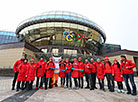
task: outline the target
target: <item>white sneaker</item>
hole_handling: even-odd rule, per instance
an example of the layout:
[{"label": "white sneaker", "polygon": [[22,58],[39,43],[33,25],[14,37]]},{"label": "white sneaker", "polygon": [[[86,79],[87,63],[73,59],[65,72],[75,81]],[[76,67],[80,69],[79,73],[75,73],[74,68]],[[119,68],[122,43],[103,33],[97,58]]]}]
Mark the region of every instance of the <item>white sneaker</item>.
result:
[{"label": "white sneaker", "polygon": [[121,90],[118,89],[117,92],[120,93],[121,93]]},{"label": "white sneaker", "polygon": [[121,93],[125,93],[126,92],[122,89],[121,88]]}]

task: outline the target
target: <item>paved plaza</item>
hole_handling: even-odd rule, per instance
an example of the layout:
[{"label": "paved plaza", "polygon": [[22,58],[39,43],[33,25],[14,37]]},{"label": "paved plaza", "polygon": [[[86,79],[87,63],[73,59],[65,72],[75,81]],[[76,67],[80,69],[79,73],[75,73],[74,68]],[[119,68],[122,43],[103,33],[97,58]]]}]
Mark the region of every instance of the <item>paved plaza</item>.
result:
[{"label": "paved plaza", "polygon": [[[74,90],[70,90],[58,87],[56,88],[45,90],[44,89],[40,90],[35,90],[27,91],[25,90],[17,92],[14,90],[13,92],[11,89],[12,77],[0,77],[0,102],[34,102],[110,102],[138,102],[138,95],[136,96],[129,95],[115,92],[113,93],[108,91],[106,86],[107,85],[105,85],[106,93],[98,89],[93,91],[91,91],[87,89]],[[135,78],[135,80],[138,87],[138,77]],[[98,85],[97,83],[97,87],[99,87]],[[106,81],[105,79],[105,83],[106,84]]]}]

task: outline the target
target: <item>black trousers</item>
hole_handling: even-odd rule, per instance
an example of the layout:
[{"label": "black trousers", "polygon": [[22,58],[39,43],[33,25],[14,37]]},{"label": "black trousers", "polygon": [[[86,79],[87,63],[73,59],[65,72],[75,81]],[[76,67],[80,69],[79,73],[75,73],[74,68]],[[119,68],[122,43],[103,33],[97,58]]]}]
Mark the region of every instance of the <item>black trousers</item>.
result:
[{"label": "black trousers", "polygon": [[65,83],[65,77],[61,77],[61,85],[64,85]]},{"label": "black trousers", "polygon": [[79,88],[83,88],[83,84],[84,82],[83,77],[79,77],[78,81],[79,79]]},{"label": "black trousers", "polygon": [[75,87],[78,87],[78,78],[74,78],[74,81]]},{"label": "black trousers", "polygon": [[117,81],[118,89],[121,89],[119,90],[123,89],[123,85],[122,82]]},{"label": "black trousers", "polygon": [[14,78],[12,84],[12,89],[14,89],[16,82],[18,75],[19,72],[15,72]]},{"label": "black trousers", "polygon": [[37,76],[36,87],[39,87],[39,79],[41,78],[40,85],[41,88],[43,85],[43,77],[38,77]]},{"label": "black trousers", "polygon": [[21,89],[24,89],[24,87],[25,81],[18,81],[17,82],[17,91],[18,89],[19,91],[20,87],[21,82],[22,82]]},{"label": "black trousers", "polygon": [[99,84],[100,88],[100,89],[104,89],[104,79],[98,79]]},{"label": "black trousers", "polygon": [[90,78],[90,88],[94,89],[96,86],[96,73],[91,73]]},{"label": "black trousers", "polygon": [[49,88],[52,88],[51,83],[52,85],[52,78],[46,78],[45,87],[46,90],[47,88],[48,82],[49,84]]},{"label": "black trousers", "polygon": [[32,90],[33,85],[33,81],[26,81],[26,89],[28,90]]},{"label": "black trousers", "polygon": [[111,73],[106,73],[106,76],[108,85],[108,89],[112,92],[114,92],[114,79]]},{"label": "black trousers", "polygon": [[70,73],[66,73],[66,84],[67,88],[69,83],[70,84],[70,88],[72,88],[72,83],[71,72]]},{"label": "black trousers", "polygon": [[87,84],[86,88],[87,86],[89,89],[90,85],[90,79],[91,73],[85,73],[85,75]]}]

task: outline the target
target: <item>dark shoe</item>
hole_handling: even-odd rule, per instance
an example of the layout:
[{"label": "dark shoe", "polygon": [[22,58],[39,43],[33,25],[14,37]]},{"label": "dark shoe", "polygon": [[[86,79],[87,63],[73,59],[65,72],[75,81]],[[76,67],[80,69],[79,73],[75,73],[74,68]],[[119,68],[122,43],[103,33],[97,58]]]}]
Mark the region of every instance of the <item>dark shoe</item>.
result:
[{"label": "dark shoe", "polygon": [[14,90],[14,88],[11,89]]},{"label": "dark shoe", "polygon": [[45,90],[47,90],[47,87],[45,87]]},{"label": "dark shoe", "polygon": [[127,92],[127,94],[131,94],[131,92]]},{"label": "dark shoe", "polygon": [[52,89],[54,87],[49,87],[49,89]]},{"label": "dark shoe", "polygon": [[133,93],[130,95],[136,96],[137,94],[138,93]]},{"label": "dark shoe", "polygon": [[94,90],[94,88],[90,88],[90,90]]},{"label": "dark shoe", "polygon": [[15,91],[18,92],[20,90],[18,89]]},{"label": "dark shoe", "polygon": [[97,87],[94,87],[94,89],[97,89]]},{"label": "dark shoe", "polygon": [[105,91],[104,87],[102,90],[105,92]]},{"label": "dark shoe", "polygon": [[89,87],[85,87],[85,89],[89,89]]}]

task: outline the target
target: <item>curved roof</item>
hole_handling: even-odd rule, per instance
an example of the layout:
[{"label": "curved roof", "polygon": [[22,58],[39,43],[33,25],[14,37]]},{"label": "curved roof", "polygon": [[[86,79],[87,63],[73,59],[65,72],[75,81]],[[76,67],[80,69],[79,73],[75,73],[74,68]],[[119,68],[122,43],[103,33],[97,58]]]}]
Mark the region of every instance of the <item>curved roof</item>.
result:
[{"label": "curved roof", "polygon": [[16,34],[17,34],[23,29],[28,26],[39,23],[48,22],[56,21],[57,22],[62,22],[60,21],[65,22],[74,23],[82,25],[89,27],[90,27],[96,30],[100,33],[101,33],[104,39],[105,40],[106,40],[106,36],[103,29],[98,25],[92,21],[90,20],[86,17],[82,15],[75,13],[67,11],[48,11],[50,12],[45,12],[41,14],[30,18],[25,20],[19,24],[16,30]]}]

